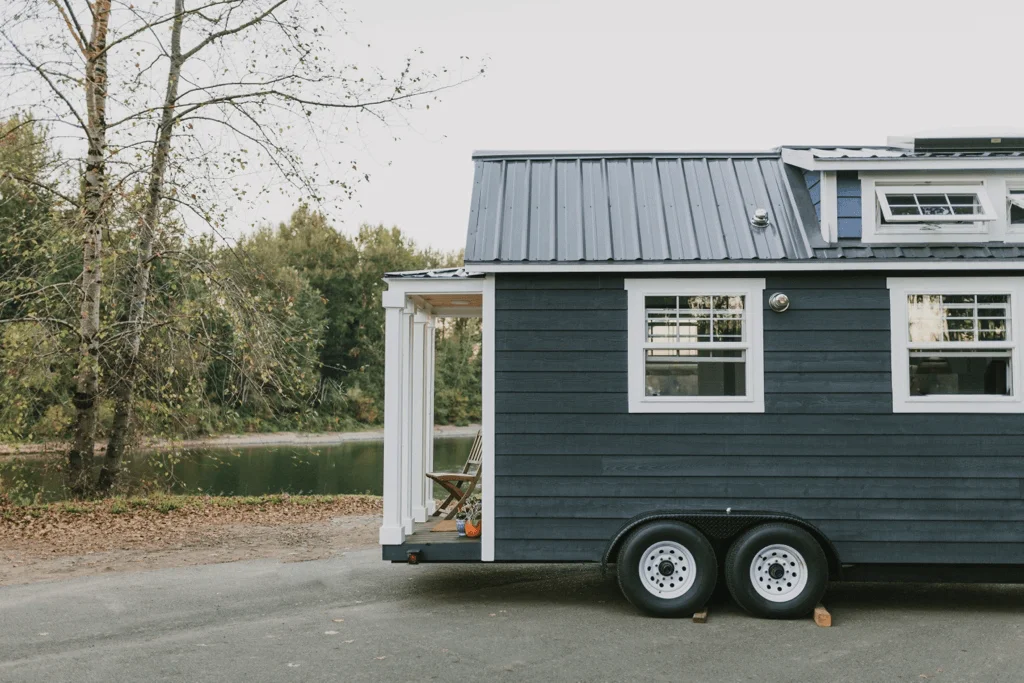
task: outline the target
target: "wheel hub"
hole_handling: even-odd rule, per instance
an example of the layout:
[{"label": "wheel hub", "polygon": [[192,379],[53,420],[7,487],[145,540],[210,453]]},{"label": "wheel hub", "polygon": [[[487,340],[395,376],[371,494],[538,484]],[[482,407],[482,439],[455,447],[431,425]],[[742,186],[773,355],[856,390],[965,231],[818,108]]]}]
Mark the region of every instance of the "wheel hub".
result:
[{"label": "wheel hub", "polygon": [[642,585],[651,594],[667,600],[677,598],[688,592],[696,580],[697,568],[693,555],[684,545],[674,541],[660,541],[648,547],[641,557],[638,569]]},{"label": "wheel hub", "polygon": [[750,580],[753,587],[760,596],[772,602],[787,602],[798,598],[806,587],[808,579],[808,570],[806,562],[801,554],[789,545],[775,544],[761,549],[752,559],[749,572]]}]

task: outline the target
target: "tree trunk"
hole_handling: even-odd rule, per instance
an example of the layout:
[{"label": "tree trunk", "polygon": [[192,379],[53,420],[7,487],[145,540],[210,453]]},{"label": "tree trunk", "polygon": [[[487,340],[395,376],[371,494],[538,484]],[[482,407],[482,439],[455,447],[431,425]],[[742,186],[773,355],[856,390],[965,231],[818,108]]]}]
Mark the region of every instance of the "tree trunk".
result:
[{"label": "tree trunk", "polygon": [[122,365],[122,375],[115,391],[115,410],[111,434],[97,484],[97,491],[107,492],[115,483],[128,442],[135,388],[149,288],[154,239],[159,225],[164,181],[173,133],[175,106],[177,100],[182,63],[181,42],[182,25],[185,13],[184,0],[176,0],[170,47],[170,62],[165,97],[148,179],[146,200],[142,214],[136,263],[133,268],[126,351]]},{"label": "tree trunk", "polygon": [[106,123],[107,69],[106,47],[111,0],[97,0],[94,5],[91,39],[86,52],[85,83],[88,149],[85,172],[82,219],[84,236],[83,249],[82,300],[80,310],[80,346],[74,400],[76,412],[72,445],[68,454],[68,474],[71,491],[77,496],[87,495],[91,489],[89,482],[94,456],[99,388],[99,353],[100,299],[102,280],[102,243],[106,212],[107,178],[105,159],[107,139]]}]

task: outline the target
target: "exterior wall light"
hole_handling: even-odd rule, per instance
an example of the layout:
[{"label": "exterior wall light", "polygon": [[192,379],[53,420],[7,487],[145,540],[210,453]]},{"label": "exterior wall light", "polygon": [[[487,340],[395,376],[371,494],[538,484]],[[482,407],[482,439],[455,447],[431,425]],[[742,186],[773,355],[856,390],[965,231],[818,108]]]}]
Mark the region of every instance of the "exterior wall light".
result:
[{"label": "exterior wall light", "polygon": [[781,313],[789,309],[790,303],[790,298],[784,293],[778,292],[771,295],[768,303],[771,310],[777,313]]}]

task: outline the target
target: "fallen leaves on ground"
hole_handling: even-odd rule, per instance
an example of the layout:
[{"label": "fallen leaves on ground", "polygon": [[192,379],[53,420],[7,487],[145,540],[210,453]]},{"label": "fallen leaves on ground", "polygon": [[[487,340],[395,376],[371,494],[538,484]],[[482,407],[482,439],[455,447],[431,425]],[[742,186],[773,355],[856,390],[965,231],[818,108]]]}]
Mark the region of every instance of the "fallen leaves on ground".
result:
[{"label": "fallen leaves on ground", "polygon": [[117,498],[98,501],[70,502],[28,506],[0,505],[0,547],[27,550],[40,554],[74,555],[122,549],[154,550],[205,544],[203,540],[223,526],[238,525],[261,527],[308,524],[342,516],[380,514],[382,503],[381,497],[360,495],[342,496],[299,496],[279,495],[249,497],[165,496],[142,498]]}]

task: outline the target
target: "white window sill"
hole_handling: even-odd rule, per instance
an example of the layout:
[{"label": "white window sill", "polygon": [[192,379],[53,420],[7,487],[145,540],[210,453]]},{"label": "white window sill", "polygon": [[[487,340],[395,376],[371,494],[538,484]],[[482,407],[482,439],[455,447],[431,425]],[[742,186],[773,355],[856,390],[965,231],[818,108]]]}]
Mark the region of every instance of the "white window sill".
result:
[{"label": "white window sill", "polygon": [[966,400],[950,397],[949,398],[917,399],[894,400],[893,413],[1024,413],[1024,403],[1019,398]]},{"label": "white window sill", "polygon": [[765,413],[764,402],[751,399],[721,400],[658,400],[642,399],[629,401],[629,413],[677,413],[681,414],[690,413],[697,414],[720,413]]}]

